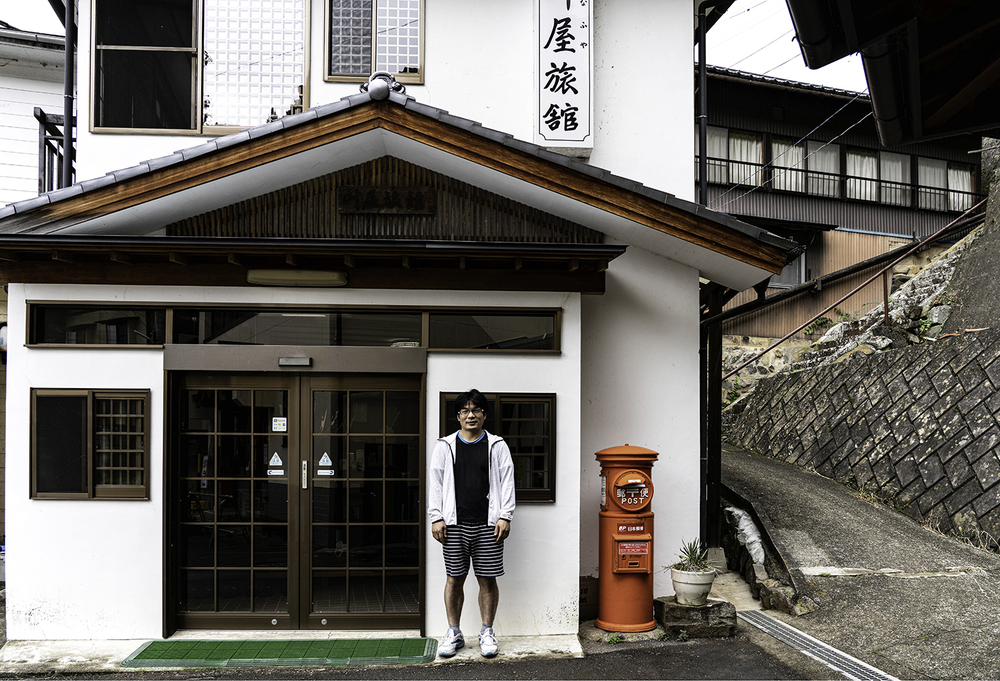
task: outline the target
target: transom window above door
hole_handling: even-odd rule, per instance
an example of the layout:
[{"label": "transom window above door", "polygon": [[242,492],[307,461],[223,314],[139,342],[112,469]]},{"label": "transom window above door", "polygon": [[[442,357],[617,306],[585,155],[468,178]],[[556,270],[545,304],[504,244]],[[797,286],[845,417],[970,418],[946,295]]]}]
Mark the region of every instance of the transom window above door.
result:
[{"label": "transom window above door", "polygon": [[93,88],[92,92],[93,126],[96,130],[188,131],[197,132],[255,126],[303,109],[304,99],[307,17],[307,0],[94,0]]}]

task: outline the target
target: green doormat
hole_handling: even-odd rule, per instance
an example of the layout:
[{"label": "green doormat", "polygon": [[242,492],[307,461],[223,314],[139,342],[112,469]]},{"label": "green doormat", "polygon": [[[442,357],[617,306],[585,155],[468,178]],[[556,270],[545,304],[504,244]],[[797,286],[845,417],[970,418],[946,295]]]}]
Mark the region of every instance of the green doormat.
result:
[{"label": "green doormat", "polygon": [[425,663],[435,659],[438,641],[431,638],[408,638],[404,639],[281,640],[207,641],[192,640],[156,641],[147,642],[121,663],[125,667],[217,667],[343,665],[402,664]]}]

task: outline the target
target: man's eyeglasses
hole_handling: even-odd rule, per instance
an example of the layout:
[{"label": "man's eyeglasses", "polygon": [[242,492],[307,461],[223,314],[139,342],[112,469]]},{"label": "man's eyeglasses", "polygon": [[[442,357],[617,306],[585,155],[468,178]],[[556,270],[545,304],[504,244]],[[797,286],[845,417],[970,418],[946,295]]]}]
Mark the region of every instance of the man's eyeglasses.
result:
[{"label": "man's eyeglasses", "polygon": [[478,417],[483,415],[484,413],[481,408],[477,408],[471,409],[464,408],[458,411],[458,415],[462,417],[466,417],[471,414]]}]

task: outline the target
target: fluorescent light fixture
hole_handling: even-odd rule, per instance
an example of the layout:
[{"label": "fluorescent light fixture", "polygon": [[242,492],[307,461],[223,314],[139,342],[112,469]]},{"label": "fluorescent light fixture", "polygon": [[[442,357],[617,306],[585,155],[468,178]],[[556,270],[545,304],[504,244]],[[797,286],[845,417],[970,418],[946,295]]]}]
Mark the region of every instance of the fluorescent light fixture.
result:
[{"label": "fluorescent light fixture", "polygon": [[279,366],[312,366],[312,357],[280,357],[278,362]]},{"label": "fluorescent light fixture", "polygon": [[347,277],[344,272],[334,271],[262,269],[250,269],[247,274],[247,283],[270,286],[311,287],[340,287],[347,285]]}]

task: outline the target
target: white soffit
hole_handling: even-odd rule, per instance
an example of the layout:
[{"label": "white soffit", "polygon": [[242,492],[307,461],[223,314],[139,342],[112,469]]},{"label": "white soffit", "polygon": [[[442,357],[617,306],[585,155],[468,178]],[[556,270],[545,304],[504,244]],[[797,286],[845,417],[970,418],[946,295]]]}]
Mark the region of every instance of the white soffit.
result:
[{"label": "white soffit", "polygon": [[379,128],[306,151],[103,216],[58,230],[59,234],[149,235],[160,232],[165,225],[360,164],[387,155],[418,165],[601,232],[620,242],[643,249],[696,269],[703,277],[737,290],[746,289],[771,276],[770,272],[600,209],[401,135]]}]

